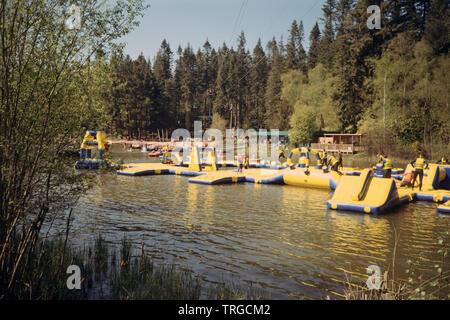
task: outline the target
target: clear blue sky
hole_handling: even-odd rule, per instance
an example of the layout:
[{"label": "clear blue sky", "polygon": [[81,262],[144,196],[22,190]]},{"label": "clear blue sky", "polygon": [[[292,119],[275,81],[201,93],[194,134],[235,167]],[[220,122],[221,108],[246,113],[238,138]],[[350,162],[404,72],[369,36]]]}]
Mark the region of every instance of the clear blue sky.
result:
[{"label": "clear blue sky", "polygon": [[260,37],[264,48],[269,40],[274,36],[278,39],[282,36],[286,44],[292,20],[303,21],[305,32],[305,39],[303,44],[306,50],[309,45],[309,33],[317,20],[321,26],[319,19],[322,15],[321,8],[326,0],[146,0],[151,7],[147,9],[139,27],[120,41],[126,42],[125,53],[135,58],[142,52],[145,57],[153,59],[157,52],[163,39],[168,41],[174,54],[179,44],[183,49],[189,42],[195,51],[208,39],[213,48],[219,48],[224,42],[229,46],[237,47],[237,39],[241,31],[244,31],[247,41],[247,48],[251,52]]}]

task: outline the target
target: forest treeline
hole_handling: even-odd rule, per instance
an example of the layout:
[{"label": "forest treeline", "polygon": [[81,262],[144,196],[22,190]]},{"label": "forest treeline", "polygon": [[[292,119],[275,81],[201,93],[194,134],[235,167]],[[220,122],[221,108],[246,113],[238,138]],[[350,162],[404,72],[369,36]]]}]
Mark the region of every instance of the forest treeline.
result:
[{"label": "forest treeline", "polygon": [[[293,142],[304,143],[311,141],[314,132],[322,130],[352,133],[357,132],[366,133],[372,143],[384,145],[409,145],[415,142],[426,146],[434,144],[448,145],[450,135],[448,98],[449,84],[448,34],[449,30],[448,6],[445,0],[396,0],[382,1],[326,0],[322,8],[323,16],[313,27],[309,36],[305,35],[302,21],[292,21],[287,39],[273,37],[266,45],[259,41],[254,48],[247,48],[244,31],[239,36],[235,46],[212,47],[208,40],[197,51],[191,46],[174,50],[165,39],[155,57],[146,59],[142,54],[134,60],[117,50],[107,56],[100,51],[85,71],[85,114],[94,115],[99,121],[93,124],[92,117],[86,120],[86,127],[96,126],[116,135],[141,138],[160,129],[192,128],[194,120],[203,120],[203,127],[228,128],[276,128],[290,131]],[[381,29],[369,30],[367,7],[374,4],[379,5],[381,10]]]}]

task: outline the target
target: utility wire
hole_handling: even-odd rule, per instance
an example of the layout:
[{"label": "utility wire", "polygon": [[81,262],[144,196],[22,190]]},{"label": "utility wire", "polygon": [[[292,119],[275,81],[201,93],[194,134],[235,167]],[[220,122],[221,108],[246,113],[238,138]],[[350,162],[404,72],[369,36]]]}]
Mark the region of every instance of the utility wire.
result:
[{"label": "utility wire", "polygon": [[[237,81],[238,83],[248,75],[255,67],[259,65],[259,63],[267,56],[263,55],[259,60],[257,60],[256,64],[253,64],[249,69],[247,73]],[[322,0],[317,0],[313,5],[300,19],[300,21],[309,13],[313,10],[312,9]],[[224,83],[230,79],[232,75],[228,76],[224,82]],[[267,31],[273,26],[271,25],[270,25]],[[286,7],[283,9],[286,9],[287,5]]]}]

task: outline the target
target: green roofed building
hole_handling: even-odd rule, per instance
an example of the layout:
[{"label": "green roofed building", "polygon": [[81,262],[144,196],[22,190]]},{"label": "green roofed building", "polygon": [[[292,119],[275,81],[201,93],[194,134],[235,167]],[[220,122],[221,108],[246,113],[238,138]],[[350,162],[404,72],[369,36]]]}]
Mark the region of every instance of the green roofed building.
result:
[{"label": "green roofed building", "polygon": [[[258,137],[267,137],[267,139],[270,139],[272,135],[272,134],[276,133],[269,130],[262,130],[260,131],[255,131],[253,134]],[[279,138],[282,144],[288,144],[289,138],[289,132],[287,131],[278,131]]]}]

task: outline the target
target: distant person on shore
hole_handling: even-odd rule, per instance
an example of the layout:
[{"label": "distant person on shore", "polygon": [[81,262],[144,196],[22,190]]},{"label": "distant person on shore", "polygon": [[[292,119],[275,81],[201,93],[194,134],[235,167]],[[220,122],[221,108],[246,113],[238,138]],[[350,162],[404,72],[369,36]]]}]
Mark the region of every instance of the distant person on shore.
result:
[{"label": "distant person on shore", "polygon": [[421,191],[423,178],[424,175],[423,171],[428,165],[428,164],[425,160],[422,153],[420,153],[418,158],[410,163],[415,168],[413,181],[412,182],[412,189],[414,189],[414,185],[416,181],[417,177],[419,177],[419,191]]},{"label": "distant person on shore", "polygon": [[443,157],[436,163],[439,164],[446,165],[448,164],[448,160],[445,156],[441,156]]},{"label": "distant person on shore", "polygon": [[391,178],[392,170],[392,162],[388,155],[385,154],[383,157],[385,159],[382,161],[383,169],[383,178]]}]

